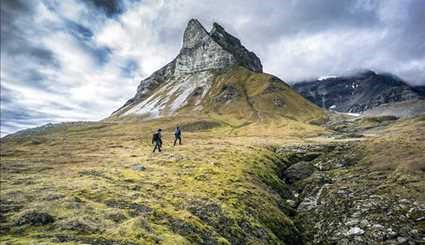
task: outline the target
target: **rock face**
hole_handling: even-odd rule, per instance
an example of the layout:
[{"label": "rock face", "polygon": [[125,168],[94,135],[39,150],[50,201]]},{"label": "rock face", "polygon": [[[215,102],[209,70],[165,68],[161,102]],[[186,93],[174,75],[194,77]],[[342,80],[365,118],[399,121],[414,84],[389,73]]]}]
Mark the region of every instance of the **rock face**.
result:
[{"label": "rock face", "polygon": [[372,71],[366,71],[352,76],[335,77],[312,81],[307,81],[294,84],[293,88],[306,98],[315,104],[323,108],[329,109],[340,112],[361,113],[372,108],[385,104],[402,101],[422,99],[420,88],[415,88],[410,86],[395,76],[388,74],[378,74]]},{"label": "rock face", "polygon": [[[237,65],[242,66],[254,72],[262,72],[262,67],[260,59],[252,52],[248,51],[237,38],[228,33],[219,24],[214,23],[211,32],[207,32],[201,24],[195,19],[191,19],[188,23],[184,33],[182,49],[174,60],[142,81],[138,87],[136,95],[125,103],[125,105],[113,113],[113,116],[119,116],[133,114],[144,114],[148,117],[156,117],[162,115],[171,115],[178,109],[185,105],[189,96],[196,91],[200,91],[198,100],[202,99],[206,94],[216,74]],[[165,84],[170,86],[163,88],[161,92],[166,93],[160,95],[153,92]],[[164,97],[175,97],[171,100]]]}]

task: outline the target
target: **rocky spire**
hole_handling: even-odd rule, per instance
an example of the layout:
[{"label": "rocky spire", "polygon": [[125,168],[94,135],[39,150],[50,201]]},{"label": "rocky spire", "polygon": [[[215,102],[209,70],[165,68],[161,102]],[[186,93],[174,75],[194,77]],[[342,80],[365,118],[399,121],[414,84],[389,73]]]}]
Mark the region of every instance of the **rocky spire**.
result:
[{"label": "rocky spire", "polygon": [[183,48],[193,48],[198,44],[204,42],[209,36],[209,34],[199,22],[199,21],[195,19],[191,19],[188,23],[186,28],[184,32],[183,43]]},{"label": "rocky spire", "polygon": [[262,66],[260,60],[254,53],[249,51],[241,44],[240,40],[225,31],[223,27],[216,23],[213,24],[213,28],[209,34],[197,19],[190,19],[184,32],[183,43],[180,53],[176,59],[176,70],[177,74],[184,73],[191,73],[202,70],[215,69],[221,69],[229,67],[233,65],[240,65],[256,72],[262,72]]},{"label": "rocky spire", "polygon": [[191,77],[194,82],[207,81],[212,77],[211,74],[225,70],[234,66],[243,66],[254,72],[262,72],[262,66],[260,60],[256,55],[245,48],[238,39],[225,31],[225,29],[215,22],[211,31],[209,34],[197,19],[191,19],[188,23],[184,32],[182,48],[176,58],[147,78],[141,81],[135,96],[126,102],[126,104],[116,111],[113,115],[120,115],[126,113],[135,105],[147,99],[156,89],[164,84],[179,81],[183,83]]}]

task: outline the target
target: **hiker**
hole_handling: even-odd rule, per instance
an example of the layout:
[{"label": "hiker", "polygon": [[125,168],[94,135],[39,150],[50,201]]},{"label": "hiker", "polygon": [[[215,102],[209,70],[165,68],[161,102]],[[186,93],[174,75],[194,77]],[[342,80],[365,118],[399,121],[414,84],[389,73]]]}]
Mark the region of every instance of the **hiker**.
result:
[{"label": "hiker", "polygon": [[152,143],[153,144],[155,144],[153,151],[154,152],[155,152],[157,148],[160,153],[161,151],[162,141],[161,137],[161,133],[162,129],[158,129],[156,133],[153,134]]},{"label": "hiker", "polygon": [[181,142],[181,129],[177,126],[175,131],[175,135],[174,146],[176,146],[177,140],[179,141],[179,145],[183,144]]}]

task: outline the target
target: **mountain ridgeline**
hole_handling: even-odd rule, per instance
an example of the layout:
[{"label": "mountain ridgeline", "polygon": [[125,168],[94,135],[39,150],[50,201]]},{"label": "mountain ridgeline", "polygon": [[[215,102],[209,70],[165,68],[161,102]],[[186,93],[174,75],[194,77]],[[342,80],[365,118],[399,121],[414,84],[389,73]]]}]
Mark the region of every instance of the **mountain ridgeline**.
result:
[{"label": "mountain ridgeline", "polygon": [[260,59],[252,52],[246,49],[237,38],[226,32],[223,27],[215,22],[209,33],[197,20],[193,19],[188,22],[184,32],[182,48],[176,58],[147,78],[141,81],[137,89],[137,93],[120,108],[112,114],[111,118],[136,117],[146,119],[189,114],[194,112],[214,117],[241,119],[247,121],[259,121],[283,117],[300,120],[307,120],[322,115],[322,110],[303,98],[277,77],[262,73],[262,65]]},{"label": "mountain ridgeline", "polygon": [[390,74],[378,74],[373,71],[368,70],[350,76],[332,77],[310,81],[305,81],[293,84],[293,88],[306,98],[315,104],[323,108],[341,112],[361,113],[385,104],[387,108],[390,104],[397,103],[405,101],[419,101],[414,104],[421,103],[424,95],[423,88],[419,87],[412,87],[399,78]]}]

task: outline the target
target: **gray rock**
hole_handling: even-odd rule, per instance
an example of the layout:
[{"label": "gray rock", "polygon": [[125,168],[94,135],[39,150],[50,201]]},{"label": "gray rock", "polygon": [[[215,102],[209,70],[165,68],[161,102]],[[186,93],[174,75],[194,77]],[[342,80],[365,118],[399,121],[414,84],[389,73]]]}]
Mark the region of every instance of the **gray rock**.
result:
[{"label": "gray rock", "polygon": [[145,169],[144,165],[140,164],[136,164],[134,165],[130,168],[136,171],[144,171]]},{"label": "gray rock", "polygon": [[372,228],[379,230],[383,230],[384,228],[384,226],[380,224],[376,224],[372,225]]},{"label": "gray rock", "polygon": [[25,211],[19,215],[19,216],[16,221],[17,226],[18,225],[27,225],[40,226],[49,224],[54,222],[54,217],[49,214],[45,212],[41,212],[33,210],[28,210],[30,211]]},{"label": "gray rock", "polygon": [[351,219],[349,219],[345,224],[346,226],[350,226],[359,224],[360,220],[355,218]]},{"label": "gray rock", "polygon": [[403,244],[407,242],[409,240],[407,238],[403,237],[397,237],[397,240],[399,244]]},{"label": "gray rock", "polygon": [[391,239],[396,237],[397,236],[397,232],[394,231],[390,228],[387,229],[386,238]]},{"label": "gray rock", "polygon": [[262,72],[262,65],[260,60],[254,53],[249,51],[241,44],[240,40],[231,35],[225,31],[223,27],[216,23],[214,23],[212,29],[210,33],[211,37],[221,46],[226,50],[232,53],[238,62],[238,64],[244,66],[253,71],[258,72]]},{"label": "gray rock", "polygon": [[314,172],[316,168],[314,166],[311,162],[306,162],[302,161],[295,164],[294,164],[287,169],[285,170],[283,174],[287,183],[293,183],[296,181],[304,179],[308,177]]},{"label": "gray rock", "polygon": [[294,200],[288,199],[287,198],[286,202],[289,206],[294,207],[296,207],[296,202]]},{"label": "gray rock", "polygon": [[365,231],[362,229],[358,227],[351,227],[346,233],[347,236],[352,236],[363,235]]}]

